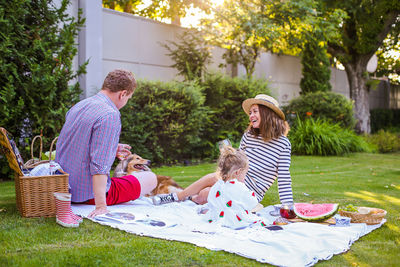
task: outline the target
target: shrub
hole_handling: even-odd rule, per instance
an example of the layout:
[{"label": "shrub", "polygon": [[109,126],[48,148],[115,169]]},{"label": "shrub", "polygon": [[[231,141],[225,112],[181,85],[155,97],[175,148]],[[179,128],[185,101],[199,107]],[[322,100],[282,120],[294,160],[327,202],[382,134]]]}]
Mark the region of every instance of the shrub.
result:
[{"label": "shrub", "polygon": [[[20,149],[25,160],[28,156],[24,141],[38,134],[42,131],[44,136],[48,137],[51,141],[61,129],[66,111],[79,99],[80,89],[78,83],[72,83],[80,73],[84,72],[84,66],[80,67],[77,72],[73,71],[72,64],[77,51],[75,43],[79,28],[84,25],[79,13],[78,19],[69,16],[67,12],[69,1],[63,0],[57,5],[51,1],[43,0],[32,1],[22,0],[0,0],[0,125],[5,128],[12,134]],[[0,160],[0,172],[3,177],[9,175],[7,164],[4,159]]]},{"label": "shrub", "polygon": [[395,129],[400,129],[400,110],[390,109],[374,109],[370,111],[371,131],[372,133],[376,133],[377,131],[382,129],[386,130]]},{"label": "shrub", "polygon": [[286,106],[282,108],[288,118],[290,118],[290,114],[296,114],[296,116],[302,120],[308,117],[319,118],[324,119],[333,123],[339,123],[342,127],[351,128],[355,127],[355,120],[353,116],[353,107],[352,102],[342,95],[332,92],[312,92],[294,99]]},{"label": "shrub", "polygon": [[310,92],[325,91],[330,91],[331,89],[330,79],[331,73],[329,59],[326,51],[326,47],[320,45],[320,40],[310,39],[305,45],[304,49],[302,53],[301,62],[303,67],[302,72],[303,76],[300,82],[301,94],[306,94]]},{"label": "shrub", "polygon": [[325,156],[330,155],[341,155],[352,152],[368,152],[370,149],[366,141],[361,137],[355,134],[352,130],[341,127],[339,123],[334,123],[321,119],[316,119],[308,118],[310,119],[303,120],[297,119],[295,126],[289,133],[289,138],[291,142],[293,154],[304,155],[321,155]]},{"label": "shrub", "polygon": [[242,108],[242,101],[248,98],[254,97],[258,94],[270,94],[267,81],[262,79],[244,78],[233,78],[220,74],[215,73],[207,75],[202,83],[206,99],[205,104],[211,112],[208,122],[202,136],[203,142],[202,153],[204,157],[216,157],[219,152],[216,145],[218,141],[228,138],[235,144],[239,141],[249,122],[248,117],[244,112]]},{"label": "shrub", "polygon": [[380,153],[386,153],[400,151],[400,135],[383,130],[379,130],[376,134],[374,134],[367,136],[367,141],[375,145]]},{"label": "shrub", "polygon": [[138,86],[132,98],[125,107],[121,109],[122,131],[120,141],[132,145],[132,153],[136,153],[157,163],[172,163],[198,156],[196,148],[201,145],[200,135],[207,120],[208,112],[204,105],[204,96],[202,95],[201,88],[196,82],[167,82],[139,81]]}]

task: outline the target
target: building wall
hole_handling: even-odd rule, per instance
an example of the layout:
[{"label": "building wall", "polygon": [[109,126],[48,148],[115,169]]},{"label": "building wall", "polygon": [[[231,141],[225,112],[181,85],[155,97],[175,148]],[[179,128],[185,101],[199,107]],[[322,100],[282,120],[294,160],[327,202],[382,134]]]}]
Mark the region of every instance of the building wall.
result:
[{"label": "building wall", "polygon": [[[179,26],[157,22],[152,20],[108,9],[103,9],[103,76],[115,68],[125,68],[130,70],[135,74],[137,78],[166,81],[176,79],[178,80],[182,78],[177,75],[177,71],[170,67],[174,62],[166,55],[169,52],[159,44],[168,41],[179,41],[178,37],[185,29]],[[260,58],[256,65],[255,76],[268,79],[273,89],[273,94],[282,104],[286,104],[291,99],[298,96],[300,91],[299,85],[302,75],[300,58],[292,56],[279,55],[268,53],[262,53]],[[346,72],[335,69],[332,69],[332,73],[331,82],[334,90],[349,96],[346,76]],[[224,72],[228,70],[218,68],[219,64],[225,61],[222,59],[223,49],[219,48],[212,49],[213,59],[213,63],[207,68],[210,70],[218,70]],[[245,70],[243,66],[239,66],[238,71],[239,75],[245,75]]]},{"label": "building wall", "polygon": [[[137,78],[155,80],[167,81],[182,78],[177,76],[178,72],[170,66],[175,63],[166,55],[168,51],[160,45],[169,41],[178,41],[179,36],[185,29],[181,27],[174,25],[162,23],[149,19],[136,16],[108,9],[103,9],[103,75],[116,68],[125,68],[130,70],[135,74]],[[210,68],[215,69],[221,61],[222,49],[212,49],[213,57],[213,62]]]},{"label": "building wall", "polygon": [[[132,71],[138,79],[144,79],[165,81],[182,79],[171,66],[174,62],[166,55],[168,51],[159,44],[169,41],[175,41],[179,42],[178,37],[186,29],[175,25],[162,23],[149,19],[100,7],[101,0],[72,0],[73,7],[70,9],[77,15],[77,6],[84,9],[84,14],[88,23],[79,39],[79,64],[89,59],[88,74],[80,79],[82,85],[85,91],[83,98],[94,94],[100,89],[102,82],[109,71],[118,68],[123,68]],[[269,79],[273,94],[283,106],[292,99],[299,96],[302,67],[299,57],[262,53],[256,65],[254,76]],[[331,78],[332,90],[342,94],[349,98],[350,94],[346,72],[331,67]],[[381,89],[376,92],[371,92],[370,103],[371,108],[381,107],[389,107],[390,99],[383,95],[385,90]],[[222,55],[224,50],[220,48],[212,48],[213,62],[207,69],[227,73],[228,69],[219,69],[218,65],[224,62]],[[238,75],[245,75],[245,70],[243,66],[239,66]],[[95,43],[92,39],[102,40],[101,46]],[[95,53],[90,49],[100,49],[99,53]],[[97,18],[98,14],[101,14],[101,19]],[[92,2],[98,2],[95,6]],[[92,32],[97,33],[94,37]]]}]

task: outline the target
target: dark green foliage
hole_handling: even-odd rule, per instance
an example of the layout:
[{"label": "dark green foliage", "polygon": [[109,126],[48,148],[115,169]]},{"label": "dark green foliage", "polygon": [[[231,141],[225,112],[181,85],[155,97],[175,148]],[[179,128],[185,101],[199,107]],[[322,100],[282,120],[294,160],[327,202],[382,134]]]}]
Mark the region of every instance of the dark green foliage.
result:
[{"label": "dark green foliage", "polygon": [[289,133],[289,138],[292,145],[292,153],[299,155],[319,155],[323,156],[332,155],[341,155],[353,152],[366,152],[371,150],[365,140],[360,136],[356,135],[353,130],[342,128],[339,123],[333,123],[320,119],[315,119],[310,118],[303,120],[297,119],[295,126]]},{"label": "dark green foliage", "polygon": [[203,133],[202,139],[204,140],[204,155],[208,157],[215,157],[219,151],[217,150],[212,151],[210,148],[216,148],[215,144],[220,140],[228,138],[234,143],[239,141],[249,122],[248,116],[244,112],[242,108],[242,103],[245,99],[254,97],[258,94],[270,94],[270,90],[266,81],[261,79],[245,78],[233,78],[219,74],[211,74],[205,76],[202,86],[204,87],[204,93],[206,97],[205,104],[210,110],[211,114],[209,118],[209,122]]},{"label": "dark green foliage", "polygon": [[330,76],[331,71],[329,67],[329,61],[326,50],[325,46],[321,47],[318,40],[309,40],[305,45],[302,55],[301,62],[303,67],[302,72],[303,76],[300,82],[301,94],[306,94],[310,92],[325,91],[331,91]]},{"label": "dark green foliage", "polygon": [[[43,130],[43,135],[53,139],[61,129],[66,111],[79,99],[80,90],[78,82],[73,85],[68,84],[85,70],[83,65],[76,73],[72,69],[73,59],[77,52],[75,41],[79,29],[83,24],[83,20],[79,17],[75,19],[67,14],[68,1],[64,0],[57,6],[52,1],[42,0],[31,1],[25,0],[0,0],[0,125],[8,130],[19,144],[21,152],[26,159],[27,155],[20,141],[38,134]],[[4,169],[0,164],[0,173]]]},{"label": "dark green foliage", "polygon": [[161,82],[139,81],[138,86],[132,98],[121,111],[122,128],[121,141],[132,146],[132,151],[159,164],[166,164],[180,162],[186,159],[196,159],[215,158],[218,154],[217,142],[228,137],[236,147],[248,123],[248,118],[242,109],[241,104],[243,100],[261,93],[270,93],[265,81],[261,80],[242,78],[232,78],[218,74],[206,75],[201,85],[196,82]]},{"label": "dark green foliage", "polygon": [[168,44],[160,44],[168,50],[169,54],[167,54],[175,63],[171,66],[178,70],[179,75],[183,76],[186,81],[191,80],[197,79],[201,79],[205,72],[207,64],[211,63],[211,54],[202,36],[202,33],[193,30],[183,31],[183,33],[177,37],[181,42],[168,41]]},{"label": "dark green foliage", "polygon": [[312,92],[294,99],[290,102],[288,106],[282,107],[287,117],[290,118],[290,114],[295,114],[298,118],[303,119],[310,116],[314,118],[318,118],[325,119],[334,123],[339,123],[342,127],[353,128],[355,124],[355,120],[353,117],[353,107],[352,102],[342,95],[334,92]]},{"label": "dark green foliage", "polygon": [[202,95],[201,88],[196,82],[167,82],[139,81],[138,86],[132,98],[125,107],[121,110],[122,130],[120,141],[132,145],[132,152],[140,155],[157,163],[174,163],[186,159],[190,159],[196,155],[196,148],[201,145],[200,135],[207,120],[208,112],[204,105],[204,96]]},{"label": "dark green foliage", "polygon": [[371,126],[371,132],[374,133],[382,129],[388,130],[391,128],[399,128],[400,130],[400,110],[390,109],[372,109],[374,110],[370,110]]},{"label": "dark green foliage", "polygon": [[400,151],[400,134],[391,133],[391,132],[383,130],[379,130],[377,133],[367,136],[367,140],[371,143],[376,146],[378,151],[381,153],[386,153]]}]

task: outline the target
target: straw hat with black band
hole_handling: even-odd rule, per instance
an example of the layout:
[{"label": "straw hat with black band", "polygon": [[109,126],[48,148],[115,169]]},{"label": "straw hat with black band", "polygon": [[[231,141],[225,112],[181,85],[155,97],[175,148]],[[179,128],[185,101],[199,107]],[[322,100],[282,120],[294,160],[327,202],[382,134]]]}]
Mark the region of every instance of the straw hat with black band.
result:
[{"label": "straw hat with black band", "polygon": [[250,98],[243,101],[242,105],[243,109],[246,113],[247,114],[249,114],[250,108],[252,105],[256,104],[265,106],[269,108],[273,111],[281,118],[285,121],[285,116],[281,109],[279,108],[279,104],[277,100],[276,101],[273,97],[263,94],[259,94],[254,98]]}]

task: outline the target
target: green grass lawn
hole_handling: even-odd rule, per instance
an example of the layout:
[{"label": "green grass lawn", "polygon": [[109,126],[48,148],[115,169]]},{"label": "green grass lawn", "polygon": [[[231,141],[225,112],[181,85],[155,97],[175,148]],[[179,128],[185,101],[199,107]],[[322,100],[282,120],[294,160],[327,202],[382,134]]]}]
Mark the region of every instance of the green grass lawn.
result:
[{"label": "green grass lawn", "polygon": [[[0,266],[135,266],[139,265],[162,266],[198,265],[233,266],[257,266],[262,264],[230,253],[212,251],[185,243],[137,236],[109,227],[102,226],[85,219],[79,228],[73,229],[64,228],[55,223],[55,218],[21,218],[16,209],[14,185],[12,181],[0,183]],[[335,202],[344,205],[349,204],[382,208],[388,211],[386,224],[355,242],[347,253],[337,255],[328,261],[320,261],[316,266],[400,266],[400,154],[355,154],[344,157],[327,157],[293,156],[291,169],[295,201],[320,203]],[[216,164],[202,164],[188,167],[165,167],[153,169],[156,173],[171,176],[184,187],[201,176],[214,170]],[[275,183],[262,202],[264,206],[278,203],[277,187]]]}]

